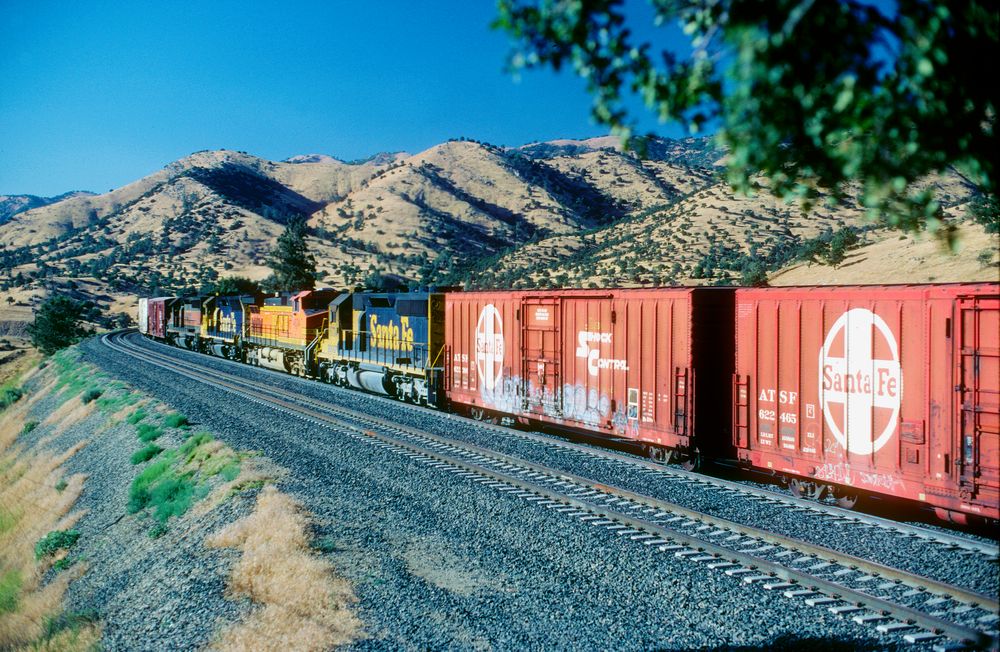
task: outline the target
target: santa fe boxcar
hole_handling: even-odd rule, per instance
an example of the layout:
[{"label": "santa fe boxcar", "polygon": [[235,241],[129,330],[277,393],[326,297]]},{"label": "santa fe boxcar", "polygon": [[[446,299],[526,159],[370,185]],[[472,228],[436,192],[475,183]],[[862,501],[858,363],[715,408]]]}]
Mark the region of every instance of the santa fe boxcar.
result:
[{"label": "santa fe boxcar", "polygon": [[731,288],[673,288],[648,290],[581,290],[447,293],[446,297],[447,387],[451,405],[479,417],[514,417],[523,422],[541,422],[641,442],[655,458],[678,454],[683,459],[697,459],[696,433],[713,433],[728,446],[730,421],[728,410],[733,353]]},{"label": "santa fe boxcar", "polygon": [[930,504],[943,516],[962,521],[968,513],[997,519],[1000,424],[1000,297],[997,284],[957,284],[928,286],[740,289],[736,291],[736,374],[734,378],[733,438],[740,460],[786,475],[798,491],[814,494],[830,490],[847,505],[859,494],[887,494]]}]

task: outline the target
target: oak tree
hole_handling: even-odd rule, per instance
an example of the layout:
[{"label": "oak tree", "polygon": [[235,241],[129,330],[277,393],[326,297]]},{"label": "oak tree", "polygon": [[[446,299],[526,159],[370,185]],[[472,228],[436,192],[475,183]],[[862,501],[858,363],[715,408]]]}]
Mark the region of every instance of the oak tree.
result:
[{"label": "oak tree", "polygon": [[32,323],[27,328],[32,344],[43,353],[47,355],[74,344],[91,333],[80,323],[85,316],[94,316],[95,306],[89,302],[81,302],[63,295],[55,295],[48,298],[39,308]]},{"label": "oak tree", "polygon": [[989,72],[998,58],[998,12],[993,4],[974,0],[900,0],[881,9],[876,3],[859,0],[651,0],[657,25],[680,24],[691,49],[637,40],[627,24],[622,0],[500,0],[496,25],[513,36],[512,68],[569,66],[586,81],[593,96],[592,116],[634,147],[642,144],[635,136],[637,120],[628,108],[629,96],[638,96],[661,121],[679,122],[694,132],[714,129],[725,151],[728,179],[737,191],[752,192],[762,185],[781,198],[798,198],[807,209],[824,191],[837,201],[854,194],[873,218],[908,230],[941,226],[941,207],[921,179],[936,172],[955,170],[984,195],[996,197],[995,136],[997,85]]}]

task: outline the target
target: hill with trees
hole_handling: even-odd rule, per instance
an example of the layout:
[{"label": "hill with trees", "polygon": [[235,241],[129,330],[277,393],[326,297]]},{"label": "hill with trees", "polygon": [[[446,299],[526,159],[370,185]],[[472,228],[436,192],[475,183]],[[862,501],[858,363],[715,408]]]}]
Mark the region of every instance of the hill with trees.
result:
[{"label": "hill with trees", "polygon": [[[317,286],[348,287],[392,281],[392,285],[545,286],[661,285],[677,283],[762,282],[787,266],[809,261],[828,270],[827,282],[850,281],[845,251],[899,236],[867,218],[865,208],[848,198],[828,207],[821,196],[811,213],[764,193],[751,197],[736,196],[723,180],[719,164],[725,157],[708,139],[648,140],[645,159],[623,148],[619,139],[611,137],[502,147],[462,138],[442,143],[415,155],[381,155],[349,164],[328,156],[311,155],[275,162],[228,150],[197,152],[131,184],[100,195],[79,195],[14,214],[0,229],[0,320],[31,321],[31,310],[50,293],[70,293],[112,315],[131,310],[135,295],[192,293],[232,276],[262,282],[271,272],[268,257],[290,224],[301,224],[300,236],[315,260]],[[959,175],[945,174],[923,180],[941,201],[948,225],[962,225],[964,241],[977,243],[975,251],[962,250],[941,281],[996,277],[995,261],[984,262],[982,251],[997,242],[975,220],[995,223],[996,207],[977,199],[976,193]],[[944,247],[932,248],[934,258],[955,259]],[[911,281],[888,270],[884,281]]]}]

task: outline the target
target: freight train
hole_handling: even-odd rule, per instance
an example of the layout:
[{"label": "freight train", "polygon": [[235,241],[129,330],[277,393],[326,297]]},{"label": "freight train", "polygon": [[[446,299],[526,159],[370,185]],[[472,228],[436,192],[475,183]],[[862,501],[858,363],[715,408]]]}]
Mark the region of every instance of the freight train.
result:
[{"label": "freight train", "polygon": [[848,508],[863,496],[893,497],[930,506],[943,520],[996,522],[1000,513],[1000,283],[971,283],[894,286],[760,288],[696,288],[390,293],[313,290],[275,296],[173,297],[139,299],[139,331],[148,337],[185,348],[495,422],[569,430],[640,445],[653,459],[695,467],[702,459],[733,460],[746,467],[773,473],[797,495],[814,498],[831,496]]}]

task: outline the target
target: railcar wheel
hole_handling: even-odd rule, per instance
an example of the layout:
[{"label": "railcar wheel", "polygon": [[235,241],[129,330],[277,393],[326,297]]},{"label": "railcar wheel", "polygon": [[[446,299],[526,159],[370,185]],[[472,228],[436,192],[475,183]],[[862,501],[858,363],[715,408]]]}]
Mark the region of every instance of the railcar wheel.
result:
[{"label": "railcar wheel", "polygon": [[796,478],[792,478],[789,484],[789,489],[792,495],[798,498],[807,499],[812,498],[815,492],[815,487],[813,483]]},{"label": "railcar wheel", "polygon": [[696,471],[701,467],[702,459],[699,451],[696,449],[681,457],[681,467],[687,471]]},{"label": "railcar wheel", "polygon": [[965,526],[969,524],[969,517],[964,513],[945,508],[937,507],[934,510],[936,516],[941,520],[955,524]]},{"label": "railcar wheel", "polygon": [[860,494],[857,490],[853,491],[842,489],[832,489],[832,494],[836,501],[836,505],[844,509],[853,510],[857,505],[860,499]]}]

